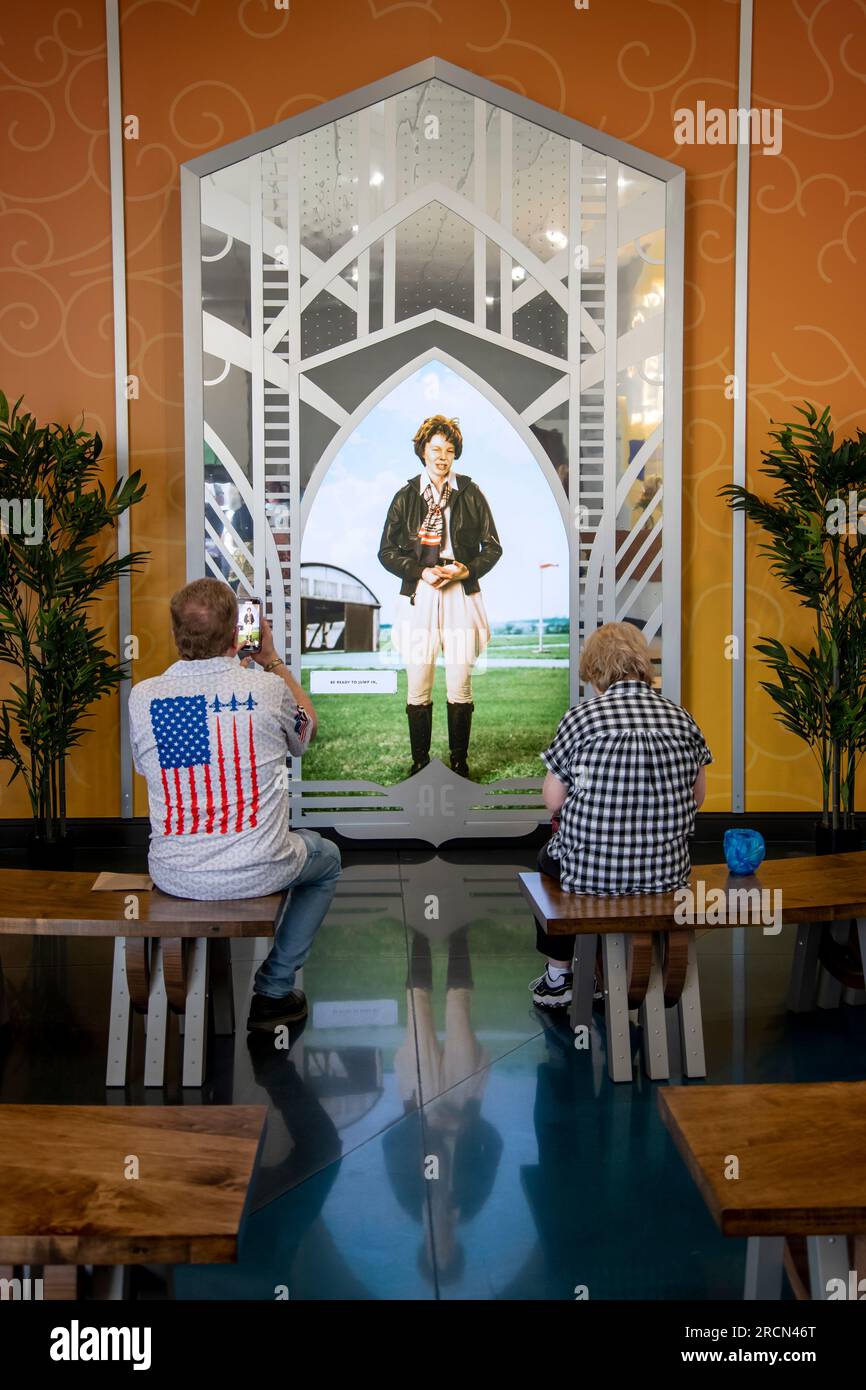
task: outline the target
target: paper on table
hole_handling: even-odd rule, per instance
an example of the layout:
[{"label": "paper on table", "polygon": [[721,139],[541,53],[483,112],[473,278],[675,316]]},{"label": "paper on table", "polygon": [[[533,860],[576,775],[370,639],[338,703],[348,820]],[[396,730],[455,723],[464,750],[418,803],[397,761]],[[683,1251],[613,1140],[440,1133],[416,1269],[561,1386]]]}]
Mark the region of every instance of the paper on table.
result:
[{"label": "paper on table", "polygon": [[91,891],[150,891],[153,887],[153,881],[149,875],[145,874],[102,872],[93,883]]}]

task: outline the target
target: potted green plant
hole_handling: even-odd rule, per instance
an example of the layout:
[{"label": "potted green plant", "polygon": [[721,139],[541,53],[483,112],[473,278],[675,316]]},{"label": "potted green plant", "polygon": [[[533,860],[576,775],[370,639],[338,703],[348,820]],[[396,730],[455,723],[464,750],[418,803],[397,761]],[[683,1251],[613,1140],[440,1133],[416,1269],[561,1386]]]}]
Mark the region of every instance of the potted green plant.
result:
[{"label": "potted green plant", "polygon": [[836,442],[828,408],[821,413],[807,401],[796,409],[806,423],[785,423],[769,433],[777,446],[762,452],[762,474],[777,484],[774,494],[766,498],[735,484],[720,489],[732,509],[741,511],[766,534],[761,548],[781,584],[814,616],[812,642],[801,648],[764,635],[755,645],[776,679],[760,682],[777,707],[776,718],[808,745],[819,763],[822,786],[822,815],[816,830],[816,850],[830,852],[860,847],[861,839],[855,816],[856,769],[866,745],[866,433]]},{"label": "potted green plant", "polygon": [[[763,451],[762,473],[778,485],[772,497],[762,497],[736,484],[720,489],[732,509],[742,511],[766,533],[762,549],[781,584],[813,615],[812,642],[807,646],[786,645],[778,638],[764,636],[755,644],[776,679],[759,683],[776,704],[778,721],[805,742],[818,760],[822,787],[822,815],[814,830],[816,854],[860,850],[863,841],[855,813],[856,768],[866,746],[866,435],[858,428],[857,437],[835,441],[828,407],[820,413],[808,401],[796,409],[806,423],[785,423],[769,433],[777,447]],[[840,926],[823,932],[820,959],[836,978],[852,988],[863,988],[864,976],[854,921],[838,940]]]},{"label": "potted green plant", "polygon": [[138,471],[117,482],[108,493],[100,478],[100,435],[57,423],[44,425],[0,394],[0,662],[14,668],[8,695],[0,703],[0,759],[11,763],[10,783],[20,776],[26,787],[33,817],[33,841],[42,863],[63,863],[63,847],[68,845],[66,801],[66,764],[69,753],[85,736],[91,706],[127,678],[126,663],[117,660],[106,644],[106,632],[92,621],[91,607],[122,574],[138,568],[148,552],[117,555],[110,540],[117,518],[145,495]]}]

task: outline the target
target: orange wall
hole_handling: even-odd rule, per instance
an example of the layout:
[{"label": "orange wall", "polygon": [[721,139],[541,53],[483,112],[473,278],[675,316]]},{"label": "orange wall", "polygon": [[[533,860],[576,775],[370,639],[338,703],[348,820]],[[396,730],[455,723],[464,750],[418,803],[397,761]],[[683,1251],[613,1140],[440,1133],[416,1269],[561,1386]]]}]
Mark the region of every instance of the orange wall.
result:
[{"label": "orange wall", "polygon": [[[794,418],[793,404],[806,399],[830,405],[837,435],[852,435],[866,424],[866,323],[863,311],[863,269],[866,259],[866,167],[862,146],[866,132],[866,28],[862,7],[853,0],[795,5],[793,0],[774,0],[768,7],[758,0],[757,9],[769,9],[773,21],[758,28],[754,47],[753,102],[783,109],[783,145],[779,157],[752,157],[751,180],[748,461],[750,484],[757,487],[755,466],[772,420]],[[820,803],[820,780],[812,753],[768,716],[769,700],[759,688],[760,663],[752,657],[747,670],[747,809],[807,810]],[[763,633],[789,641],[808,638],[804,614],[782,597],[757,550],[755,535],[748,535],[747,635],[750,645]]]},{"label": "orange wall", "polygon": [[[113,315],[108,143],[106,133],[106,70],[104,7],[95,0],[76,5],[9,6],[0,16],[0,388],[13,401],[24,394],[24,404],[40,420],[80,421],[103,438],[107,481],[114,476]],[[91,736],[71,760],[67,773],[69,814],[112,815],[119,813],[119,748],[116,698],[95,705]],[[9,764],[0,764],[0,804],[3,816],[29,815],[29,802],[20,779],[7,788]],[[116,604],[108,600],[100,605],[99,618],[110,635],[116,630]],[[0,665],[0,693],[4,693],[10,669]]]},{"label": "orange wall", "polygon": [[[125,143],[129,370],[141,378],[141,399],[130,403],[131,466],[142,469],[150,492],[134,516],[134,544],[153,553],[147,573],[133,582],[133,627],[140,640],[139,679],[170,661],[166,599],[184,579],[182,355],[179,165],[190,158],[434,54],[684,166],[687,172],[683,555],[683,699],[703,727],[713,752],[707,810],[730,805],[730,666],[724,652],[730,625],[730,516],[715,494],[730,475],[732,407],[723,380],[732,370],[735,148],[674,144],[673,111],[701,100],[726,108],[736,105],[738,6],[725,0],[590,0],[589,10],[577,10],[565,0],[427,0],[417,3],[293,0],[289,14],[261,0],[121,0],[123,110],[140,120],[140,140]],[[749,457],[752,477],[770,414],[790,414],[790,402],[806,395],[831,405],[840,429],[866,416],[866,386],[853,365],[864,360],[863,326],[853,285],[864,237],[863,192],[857,192],[866,56],[856,0],[757,0],[754,102],[784,108],[784,147],[779,157],[752,156],[749,402]],[[113,449],[110,240],[103,0],[56,0],[0,20],[8,113],[1,123],[0,265],[6,289],[0,314],[0,385],[44,417],[84,416]],[[754,658],[747,657],[749,809],[806,809],[817,797],[808,754],[774,722]],[[94,721],[98,732],[72,760],[71,814],[113,814],[119,810],[116,709],[106,701]],[[799,618],[781,603],[752,547],[748,563],[748,632],[792,632]],[[26,805],[16,788],[3,792],[3,815],[22,814]]]}]

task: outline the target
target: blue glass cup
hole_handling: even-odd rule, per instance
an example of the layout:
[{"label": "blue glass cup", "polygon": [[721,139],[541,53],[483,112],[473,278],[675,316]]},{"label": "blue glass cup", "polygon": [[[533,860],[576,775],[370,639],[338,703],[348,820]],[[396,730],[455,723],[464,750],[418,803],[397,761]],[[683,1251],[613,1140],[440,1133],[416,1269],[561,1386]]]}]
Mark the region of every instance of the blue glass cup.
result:
[{"label": "blue glass cup", "polygon": [[765,856],[766,849],[763,837],[758,831],[747,829],[728,829],[724,835],[724,855],[731,874],[739,876],[751,875],[756,871]]}]

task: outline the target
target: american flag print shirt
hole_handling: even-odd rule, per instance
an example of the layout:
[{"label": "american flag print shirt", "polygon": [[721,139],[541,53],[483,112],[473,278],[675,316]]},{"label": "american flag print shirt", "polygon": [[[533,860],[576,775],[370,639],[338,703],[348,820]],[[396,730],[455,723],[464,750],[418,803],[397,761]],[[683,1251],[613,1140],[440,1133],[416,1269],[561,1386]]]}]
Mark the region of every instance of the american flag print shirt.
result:
[{"label": "american flag print shirt", "polygon": [[129,712],[133,757],[137,771],[147,779],[151,826],[149,870],[156,886],[172,895],[203,899],[261,896],[285,887],[300,872],[307,854],[303,839],[290,831],[286,766],[287,753],[300,757],[309,745],[310,722],[279,675],[264,672],[257,666],[243,667],[237,659],[220,657],[201,661],[177,661],[160,676],[136,683],[130,695]]},{"label": "american flag print shirt", "polygon": [[569,892],[602,895],[668,891],[687,883],[691,869],[687,838],[693,833],[696,808],[692,791],[701,767],[712,762],[712,755],[697,724],[686,711],[639,680],[619,681],[602,695],[567,710],[551,745],[541,756],[546,767],[569,789],[560,813],[560,827],[546,848],[561,864],[561,886]]}]

